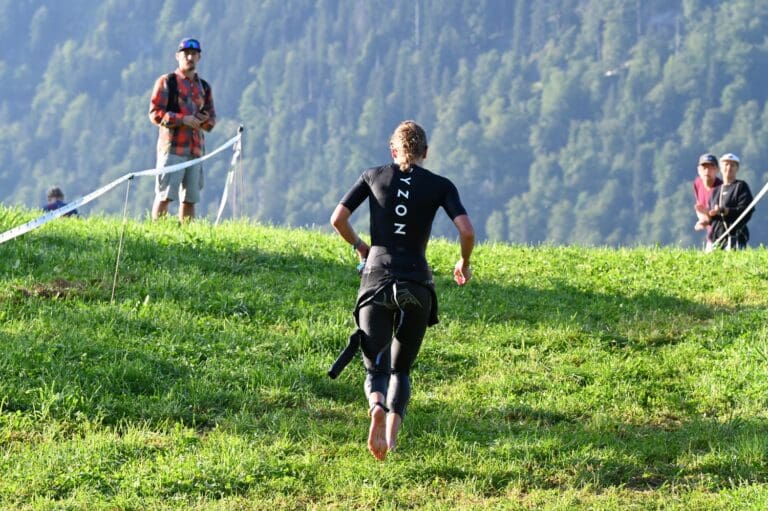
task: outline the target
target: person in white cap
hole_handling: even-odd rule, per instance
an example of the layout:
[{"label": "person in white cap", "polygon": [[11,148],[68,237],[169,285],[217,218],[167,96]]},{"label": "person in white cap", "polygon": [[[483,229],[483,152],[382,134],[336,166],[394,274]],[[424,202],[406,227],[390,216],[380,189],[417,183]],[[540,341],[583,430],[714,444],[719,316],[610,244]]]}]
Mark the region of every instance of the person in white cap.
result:
[{"label": "person in white cap", "polygon": [[[711,237],[714,242],[719,242],[715,248],[730,250],[746,249],[749,238],[749,232],[747,224],[754,210],[752,210],[736,223],[737,220],[752,202],[753,198],[750,188],[744,180],[735,179],[740,165],[740,159],[734,153],[727,153],[720,158],[720,166],[723,177],[723,184],[714,190],[710,199],[708,214],[712,228]],[[719,239],[730,229],[729,234],[723,240]]]}]

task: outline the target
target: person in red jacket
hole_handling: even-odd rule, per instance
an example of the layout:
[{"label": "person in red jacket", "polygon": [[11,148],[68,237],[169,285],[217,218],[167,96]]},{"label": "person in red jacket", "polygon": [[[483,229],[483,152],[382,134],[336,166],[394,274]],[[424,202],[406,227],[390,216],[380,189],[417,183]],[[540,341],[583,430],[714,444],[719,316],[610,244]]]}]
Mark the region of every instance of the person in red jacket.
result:
[{"label": "person in red jacket", "polygon": [[721,185],[722,181],[717,175],[719,168],[717,157],[712,153],[703,154],[699,157],[697,170],[699,175],[694,179],[693,185],[695,200],[694,208],[697,215],[697,221],[694,227],[695,230],[706,230],[705,243],[705,251],[708,252],[712,250],[712,243],[710,219],[708,215],[709,208],[708,207],[710,198],[715,188]]}]

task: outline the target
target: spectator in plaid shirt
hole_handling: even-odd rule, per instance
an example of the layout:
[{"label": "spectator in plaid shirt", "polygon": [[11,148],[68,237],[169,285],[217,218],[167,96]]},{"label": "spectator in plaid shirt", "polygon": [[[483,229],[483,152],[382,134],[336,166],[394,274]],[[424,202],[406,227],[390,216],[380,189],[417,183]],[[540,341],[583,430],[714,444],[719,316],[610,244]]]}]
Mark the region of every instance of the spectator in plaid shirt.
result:
[{"label": "spectator in plaid shirt", "polygon": [[[179,66],[174,73],[161,76],[156,80],[150,102],[149,118],[159,129],[157,148],[157,169],[199,158],[205,153],[203,130],[210,131],[215,124],[215,113],[212,94],[209,86],[195,72],[201,57],[201,45],[196,39],[186,38],[180,42],[175,55]],[[170,202],[181,200],[179,208],[179,219],[183,221],[193,219],[195,215],[195,204],[200,200],[200,191],[203,186],[202,164],[198,163],[180,171],[159,175],[156,180],[155,195],[151,218],[156,219],[167,214]],[[176,88],[168,83],[175,78]],[[174,88],[178,93],[172,98]]]}]

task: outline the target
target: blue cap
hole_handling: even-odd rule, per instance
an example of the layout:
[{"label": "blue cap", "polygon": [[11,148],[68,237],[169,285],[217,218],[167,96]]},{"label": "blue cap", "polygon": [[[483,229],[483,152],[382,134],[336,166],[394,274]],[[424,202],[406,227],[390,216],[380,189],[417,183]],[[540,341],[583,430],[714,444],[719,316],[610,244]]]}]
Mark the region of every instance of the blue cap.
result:
[{"label": "blue cap", "polygon": [[717,167],[719,167],[717,157],[713,154],[707,153],[700,156],[698,162],[699,165],[706,164],[711,164]]},{"label": "blue cap", "polygon": [[177,50],[177,52],[185,50],[195,50],[201,53],[201,46],[198,40],[193,38],[185,38],[180,41]]}]

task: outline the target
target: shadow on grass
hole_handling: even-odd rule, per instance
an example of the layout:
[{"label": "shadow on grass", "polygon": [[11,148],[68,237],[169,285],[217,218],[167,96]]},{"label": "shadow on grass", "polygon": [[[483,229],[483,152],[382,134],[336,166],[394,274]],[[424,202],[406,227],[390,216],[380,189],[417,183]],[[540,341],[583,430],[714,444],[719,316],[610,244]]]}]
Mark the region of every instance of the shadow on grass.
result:
[{"label": "shadow on grass", "polygon": [[[704,488],[713,492],[746,484],[763,484],[768,482],[768,419],[732,419],[726,421],[696,417],[675,425],[637,425],[606,421],[596,424],[584,423],[552,410],[518,407],[500,418],[491,413],[480,420],[473,414],[456,414],[455,410],[437,420],[450,423],[450,432],[425,425],[423,417],[406,426],[410,431],[409,442],[417,445],[426,438],[442,435],[464,445],[477,445],[485,440],[487,451],[483,456],[483,463],[476,467],[471,463],[428,464],[408,476],[427,483],[433,479],[478,481],[487,496],[504,496],[511,486],[518,490],[590,488],[594,490],[623,489],[639,491],[654,491],[664,488]],[[411,415],[439,416],[447,411],[415,404]],[[496,438],[491,446],[487,445],[487,438]]]}]

